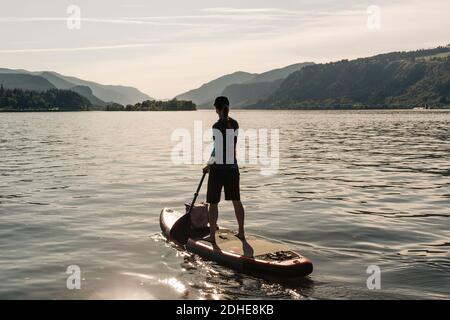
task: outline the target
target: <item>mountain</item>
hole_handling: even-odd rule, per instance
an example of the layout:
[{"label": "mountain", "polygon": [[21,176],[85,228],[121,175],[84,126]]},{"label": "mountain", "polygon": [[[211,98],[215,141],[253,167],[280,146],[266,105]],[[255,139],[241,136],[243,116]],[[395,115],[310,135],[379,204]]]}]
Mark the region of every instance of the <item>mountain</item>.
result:
[{"label": "mountain", "polygon": [[25,73],[23,74],[29,74],[29,72],[25,70],[21,69],[13,70],[15,69],[0,68],[0,73],[17,74]]},{"label": "mountain", "polygon": [[37,86],[42,88],[42,83],[51,83],[51,88],[55,88],[65,90],[72,90],[79,93],[89,99],[92,104],[98,106],[105,106],[107,102],[116,102],[124,105],[129,104],[133,104],[147,100],[153,100],[152,98],[136,89],[137,88],[115,85],[103,85],[90,81],[86,81],[78,78],[62,75],[55,72],[46,71],[40,72],[32,72],[25,70],[15,70],[3,68],[0,68],[0,73],[5,79],[10,77],[12,82],[14,75],[26,75],[35,77],[33,81],[29,78],[27,82],[18,82],[15,84],[21,86],[16,88],[34,90],[36,81],[40,81],[40,85]]},{"label": "mountain", "polygon": [[90,87],[86,86],[76,86],[69,89],[73,91],[88,99],[93,106],[98,106],[103,107],[107,105],[107,103],[101,100],[94,95]]},{"label": "mountain", "polygon": [[71,90],[77,93],[86,98],[90,101],[93,106],[98,106],[102,107],[106,106],[106,102],[100,99],[93,94],[93,92],[89,86],[85,86],[79,85],[74,86],[74,83],[68,81],[64,79],[60,76],[58,76],[54,73],[45,71],[45,72],[36,73],[42,77],[46,79],[51,83],[57,88],[63,90]]},{"label": "mountain", "polygon": [[46,79],[51,83],[58,89],[67,90],[72,88],[76,85],[74,83],[67,81],[53,73],[51,72],[46,71],[42,72],[39,72],[33,73],[40,76]]},{"label": "mountain", "polygon": [[310,62],[300,63],[287,66],[287,67],[271,70],[257,75],[248,81],[240,84],[233,84],[225,88],[222,94],[228,97],[232,106],[237,107],[242,107],[240,106],[256,103],[267,98],[277,90],[284,79],[292,73],[301,70],[304,66],[314,65]]},{"label": "mountain", "polygon": [[264,99],[277,90],[282,80],[292,73],[299,70],[307,65],[311,65],[313,63],[298,63],[282,68],[272,70],[259,74],[255,74],[244,72],[237,72],[232,74],[226,75],[207,83],[198,88],[177,96],[176,99],[191,100],[201,108],[210,108],[216,96],[224,95],[228,97],[232,105],[238,107],[242,105],[254,103]]},{"label": "mountain", "polygon": [[15,89],[13,88],[28,90],[43,91],[56,88],[55,86],[45,79],[41,77],[28,74],[12,73],[0,73],[0,84],[6,89]]},{"label": "mountain", "polygon": [[331,63],[308,66],[290,75],[281,83],[279,88],[263,101],[248,105],[247,108],[283,109],[325,109],[348,108],[411,108],[417,106],[445,107],[450,105],[450,46],[432,49],[404,52],[396,52],[348,61],[344,60]]},{"label": "mountain", "polygon": [[0,69],[0,83],[3,84],[4,88],[29,90],[38,91],[43,91],[56,88],[62,90],[71,90],[88,99],[92,105],[102,107],[106,106],[106,103],[95,96],[90,88],[86,86],[79,86],[65,80],[56,76],[50,72],[30,72],[23,70],[16,70]]},{"label": "mountain", "polygon": [[262,73],[257,75],[249,81],[245,82],[248,83],[252,83],[273,82],[282,79],[284,79],[294,72],[301,70],[303,67],[315,64],[312,62],[306,62],[304,63],[299,63],[290,65],[285,67],[272,70]]},{"label": "mountain", "polygon": [[176,96],[176,99],[181,100],[190,100],[199,106],[207,104],[214,100],[217,96],[221,95],[221,94],[226,87],[232,84],[237,84],[245,82],[252,79],[257,75],[249,73],[240,71],[234,73],[223,76],[207,83],[196,89],[191,90],[185,93]]},{"label": "mountain", "polygon": [[230,104],[234,107],[242,107],[240,106],[256,103],[259,101],[266,99],[278,89],[283,80],[282,79],[271,82],[262,82],[252,83],[234,84],[226,87],[222,94],[230,99]]},{"label": "mountain", "polygon": [[114,102],[122,104],[122,105],[133,104],[147,100],[155,100],[146,94],[142,92],[135,88],[131,87],[116,85],[105,85],[99,84],[91,81],[87,81],[74,77],[66,76],[53,72],[51,73],[59,78],[74,84],[78,86],[86,86],[90,88],[95,96],[104,101],[109,102]]}]

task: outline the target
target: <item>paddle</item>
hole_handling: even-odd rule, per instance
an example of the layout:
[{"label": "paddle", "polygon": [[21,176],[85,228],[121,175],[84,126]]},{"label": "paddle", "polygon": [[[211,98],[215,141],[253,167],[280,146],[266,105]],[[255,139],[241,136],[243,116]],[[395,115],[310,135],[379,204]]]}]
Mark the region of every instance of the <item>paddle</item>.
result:
[{"label": "paddle", "polygon": [[204,172],[196,191],[188,212],[177,221],[173,226],[170,232],[170,238],[176,242],[181,245],[185,245],[189,239],[190,233],[191,223],[191,219],[190,215],[192,211],[204,180],[207,172]]},{"label": "paddle", "polygon": [[204,180],[207,172],[205,171],[202,176],[201,180],[194,195],[194,196],[193,200],[191,204],[188,212],[187,215],[190,215],[194,206],[194,205],[199,193]]}]

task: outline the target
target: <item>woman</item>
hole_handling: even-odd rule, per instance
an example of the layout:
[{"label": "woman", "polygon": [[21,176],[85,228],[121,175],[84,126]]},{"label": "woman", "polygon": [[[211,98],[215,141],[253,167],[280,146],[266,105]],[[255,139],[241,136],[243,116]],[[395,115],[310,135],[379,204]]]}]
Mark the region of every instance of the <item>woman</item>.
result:
[{"label": "woman", "polygon": [[214,148],[211,157],[207,165],[202,171],[209,172],[207,196],[207,201],[210,205],[209,210],[210,236],[205,239],[215,244],[215,235],[217,227],[218,213],[218,203],[220,203],[222,187],[224,188],[225,200],[232,201],[239,228],[237,236],[240,240],[245,240],[244,223],[244,217],[245,215],[243,206],[240,200],[240,175],[236,157],[236,151],[237,137],[239,126],[237,121],[229,117],[229,102],[228,98],[222,96],[215,99],[214,106],[219,119],[213,126],[213,130]]}]

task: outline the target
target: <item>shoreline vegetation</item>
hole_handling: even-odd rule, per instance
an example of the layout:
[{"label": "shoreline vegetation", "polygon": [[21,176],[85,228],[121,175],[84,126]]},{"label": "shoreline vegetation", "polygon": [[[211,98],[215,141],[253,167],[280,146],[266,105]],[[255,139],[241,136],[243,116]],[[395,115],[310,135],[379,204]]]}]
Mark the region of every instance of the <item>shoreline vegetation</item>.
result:
[{"label": "shoreline vegetation", "polygon": [[313,102],[309,104],[306,102],[303,104],[298,105],[276,106],[255,105],[241,108],[238,109],[245,110],[258,110],[262,111],[273,110],[293,110],[316,111],[325,110],[323,111],[342,110],[450,110],[450,104],[446,105],[429,105],[425,104],[405,105],[363,105],[348,103],[339,103],[335,101],[329,104],[325,103],[321,103]]},{"label": "shoreline vegetation", "polygon": [[141,103],[131,104],[124,106],[120,104],[114,103],[109,104],[105,107],[105,111],[159,111],[196,111],[197,109],[196,105],[191,101],[173,99],[168,101],[146,100]]},{"label": "shoreline vegetation", "polygon": [[148,100],[133,105],[129,104],[125,106],[117,103],[109,103],[105,106],[97,106],[92,104],[89,100],[78,93],[71,90],[51,89],[43,91],[16,89],[5,89],[2,84],[0,87],[0,112],[52,112],[75,111],[197,111],[196,105],[191,101],[185,101],[176,99],[165,101]]}]

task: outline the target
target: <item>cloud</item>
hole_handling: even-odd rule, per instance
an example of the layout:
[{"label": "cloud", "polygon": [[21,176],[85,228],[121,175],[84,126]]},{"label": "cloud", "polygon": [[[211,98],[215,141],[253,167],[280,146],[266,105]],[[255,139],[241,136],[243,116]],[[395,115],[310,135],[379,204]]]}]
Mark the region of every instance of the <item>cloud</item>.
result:
[{"label": "cloud", "polygon": [[293,14],[297,14],[306,11],[290,10],[283,9],[277,8],[242,8],[222,7],[217,7],[213,8],[204,8],[200,10],[203,11],[207,12],[226,13],[230,13],[234,14],[239,13],[274,13]]},{"label": "cloud", "polygon": [[330,10],[326,11],[320,10],[291,10],[276,8],[241,8],[221,7],[216,8],[205,8],[200,11],[217,13],[224,14],[225,17],[229,17],[232,15],[240,15],[244,14],[273,16],[284,17],[290,17],[309,16],[340,16],[347,15],[345,16],[357,15],[365,12],[365,10],[344,10],[334,11]]},{"label": "cloud", "polygon": [[[212,25],[210,24],[191,23],[175,22],[147,21],[149,19],[143,19],[127,17],[125,18],[112,19],[110,18],[80,18],[81,22],[95,23],[116,24],[125,24],[142,25],[165,26],[194,27],[208,27]],[[4,17],[0,19],[0,23],[3,22],[64,22],[69,19],[66,17]]]},{"label": "cloud", "polygon": [[0,54],[23,53],[40,53],[61,52],[66,52],[89,51],[107,50],[116,49],[122,49],[139,48],[150,47],[163,46],[167,46],[172,45],[167,43],[163,44],[164,43],[135,43],[133,44],[122,44],[103,46],[88,46],[84,47],[62,48],[38,48],[18,49],[14,49],[0,50]]}]

